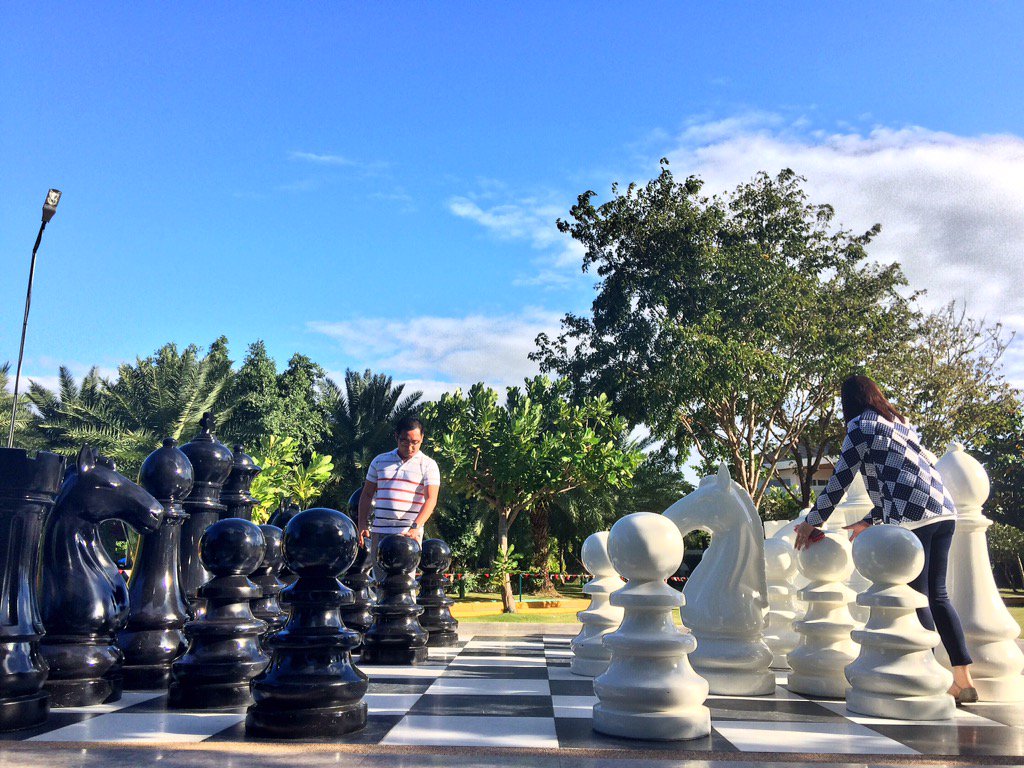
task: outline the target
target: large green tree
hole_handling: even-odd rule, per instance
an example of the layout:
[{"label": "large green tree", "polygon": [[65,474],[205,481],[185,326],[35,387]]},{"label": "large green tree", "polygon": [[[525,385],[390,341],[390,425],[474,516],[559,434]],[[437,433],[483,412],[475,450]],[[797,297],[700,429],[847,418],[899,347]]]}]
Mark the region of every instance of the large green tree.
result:
[{"label": "large green tree", "polygon": [[624,420],[612,414],[609,400],[602,395],[570,402],[567,383],[537,376],[522,387],[507,388],[505,405],[498,405],[498,393],[479,382],[465,395],[460,391],[444,394],[439,401],[426,405],[424,415],[437,457],[445,469],[449,485],[458,493],[486,504],[497,517],[497,568],[502,574],[502,599],[505,612],[515,612],[515,600],[508,573],[509,531],[521,514],[537,508],[549,509],[556,498],[578,489],[627,486],[644,457],[640,452],[622,448],[622,435],[628,430]]},{"label": "large green tree", "polygon": [[[18,397],[18,405],[15,411],[15,446],[25,448],[36,447],[33,432],[30,428],[32,421],[32,412],[30,406],[30,398],[25,392],[23,388]],[[7,388],[10,382],[10,362],[5,362],[0,367],[0,437],[5,447],[10,428],[13,402],[13,393],[8,393]]]},{"label": "large green tree", "polygon": [[285,434],[284,425],[285,415],[278,383],[278,375],[274,361],[269,357],[263,340],[258,340],[250,345],[241,365],[230,385],[225,391],[224,400],[231,403],[231,416],[222,424],[222,431],[234,441],[253,449],[270,435]]},{"label": "large green tree", "polygon": [[866,248],[880,227],[856,235],[836,227],[832,207],[810,203],[801,187],[803,179],[788,169],[773,177],[762,173],[724,197],[705,197],[698,177],[676,181],[664,160],[660,175],[643,186],[614,187],[611,200],[595,206],[593,192],[583,193],[559,228],[585,246],[584,271],[594,267],[601,280],[589,315],[566,315],[558,336],[539,335],[534,360],[573,382],[583,394],[606,393],[631,424],[644,424],[682,455],[693,449],[707,462],[728,459],[735,478],[758,503],[777,464],[808,427],[828,415],[843,377],[852,369],[893,353],[907,338],[913,303],[899,292],[906,282],[898,265],[882,266],[868,262]]}]

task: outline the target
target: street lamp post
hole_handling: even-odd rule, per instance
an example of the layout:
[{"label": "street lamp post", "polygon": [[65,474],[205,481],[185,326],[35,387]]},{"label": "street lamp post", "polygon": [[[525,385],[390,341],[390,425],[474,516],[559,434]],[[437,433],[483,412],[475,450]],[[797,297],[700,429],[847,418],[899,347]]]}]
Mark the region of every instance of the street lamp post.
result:
[{"label": "street lamp post", "polygon": [[20,379],[31,299],[37,253],[43,232],[47,224],[54,216],[61,196],[61,191],[56,189],[49,189],[42,211],[42,221],[33,247],[24,313],[23,325],[15,381],[9,433],[7,447],[12,449],[13,445]]}]

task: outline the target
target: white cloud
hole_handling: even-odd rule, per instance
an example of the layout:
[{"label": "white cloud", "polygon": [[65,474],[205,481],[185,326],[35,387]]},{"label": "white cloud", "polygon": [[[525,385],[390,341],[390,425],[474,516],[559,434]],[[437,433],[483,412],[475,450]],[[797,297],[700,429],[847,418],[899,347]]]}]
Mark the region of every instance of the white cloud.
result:
[{"label": "white cloud", "polygon": [[303,161],[321,165],[338,166],[354,166],[358,164],[349,158],[336,154],[307,152],[299,151],[291,151],[288,155],[290,159]]},{"label": "white cloud", "polygon": [[[568,204],[550,200],[542,201],[535,197],[522,198],[513,202],[481,207],[476,200],[458,195],[449,201],[448,208],[453,214],[481,225],[495,237],[502,240],[526,240],[539,254],[531,261],[535,269],[534,274],[518,276],[512,283],[517,286],[561,287],[570,284],[580,273],[584,250],[579,243],[557,230],[556,220],[570,209]],[[485,199],[493,196],[494,184],[485,189]]]},{"label": "white cloud", "polygon": [[[773,174],[787,166],[805,177],[810,201],[832,203],[843,226],[862,232],[878,221],[884,228],[869,249],[870,256],[883,262],[900,261],[913,288],[927,288],[926,305],[934,307],[956,300],[966,304],[969,315],[999,322],[1024,337],[1024,247],[1024,138],[1007,135],[966,137],[914,127],[898,129],[880,127],[869,131],[807,132],[804,120],[785,123],[779,115],[755,113],[717,121],[695,122],[687,126],[666,153],[677,176],[695,174],[706,180],[705,193],[724,193],[763,169]],[[1018,385],[1024,385],[1024,357],[1016,341],[1007,356],[1007,374]]]},{"label": "white cloud", "polygon": [[362,318],[346,321],[313,321],[306,324],[309,330],[327,336],[336,342],[341,352],[357,361],[351,367],[386,371],[397,381],[407,383],[407,389],[422,389],[428,399],[459,386],[464,390],[480,380],[501,391],[505,386],[521,384],[523,379],[538,372],[537,365],[528,359],[538,333],[556,331],[562,314],[533,309],[527,309],[516,315],[451,317],[424,316],[401,320]]}]

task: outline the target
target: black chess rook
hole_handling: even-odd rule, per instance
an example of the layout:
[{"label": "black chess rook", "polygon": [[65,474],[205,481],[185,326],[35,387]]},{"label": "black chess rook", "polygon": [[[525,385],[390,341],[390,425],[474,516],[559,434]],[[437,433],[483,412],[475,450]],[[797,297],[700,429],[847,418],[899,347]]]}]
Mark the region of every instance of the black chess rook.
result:
[{"label": "black chess rook", "polygon": [[356,558],[357,536],[354,524],[338,510],[314,508],[299,513],[287,525],[284,532],[285,560],[298,578],[284,593],[291,612],[287,624],[266,641],[272,653],[271,663],[253,683],[254,704],[247,710],[246,735],[279,739],[311,738],[328,739],[362,729],[367,722],[367,705],[364,699],[368,686],[368,677],[351,663],[351,651],[359,644],[359,634],[342,624],[340,607],[351,600],[351,592],[337,578]]}]

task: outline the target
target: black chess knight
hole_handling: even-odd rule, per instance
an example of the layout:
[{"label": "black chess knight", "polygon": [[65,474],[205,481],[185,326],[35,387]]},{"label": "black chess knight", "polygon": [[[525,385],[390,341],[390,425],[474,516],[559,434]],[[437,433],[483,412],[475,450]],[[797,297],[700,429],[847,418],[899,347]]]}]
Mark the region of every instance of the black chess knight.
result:
[{"label": "black chess knight", "polygon": [[363,728],[367,718],[367,706],[364,700],[368,685],[367,676],[351,664],[351,650],[360,642],[358,633],[345,627],[340,618],[339,608],[351,599],[351,592],[339,582],[337,576],[351,564],[357,550],[357,536],[354,524],[339,511],[323,508],[316,508],[300,512],[289,522],[284,533],[285,559],[298,578],[285,592],[291,615],[284,628],[267,639],[267,645],[273,650],[271,664],[253,683],[254,705],[249,708],[246,720],[246,735],[274,738],[309,738],[328,739]]},{"label": "black chess knight", "polygon": [[361,664],[418,664],[427,660],[427,631],[422,628],[417,617],[425,610],[415,602],[416,583],[412,575],[420,558],[420,546],[414,538],[402,535],[392,535],[384,538],[378,548],[378,564],[385,574],[380,586],[380,599],[372,609],[375,621],[364,636]]}]

